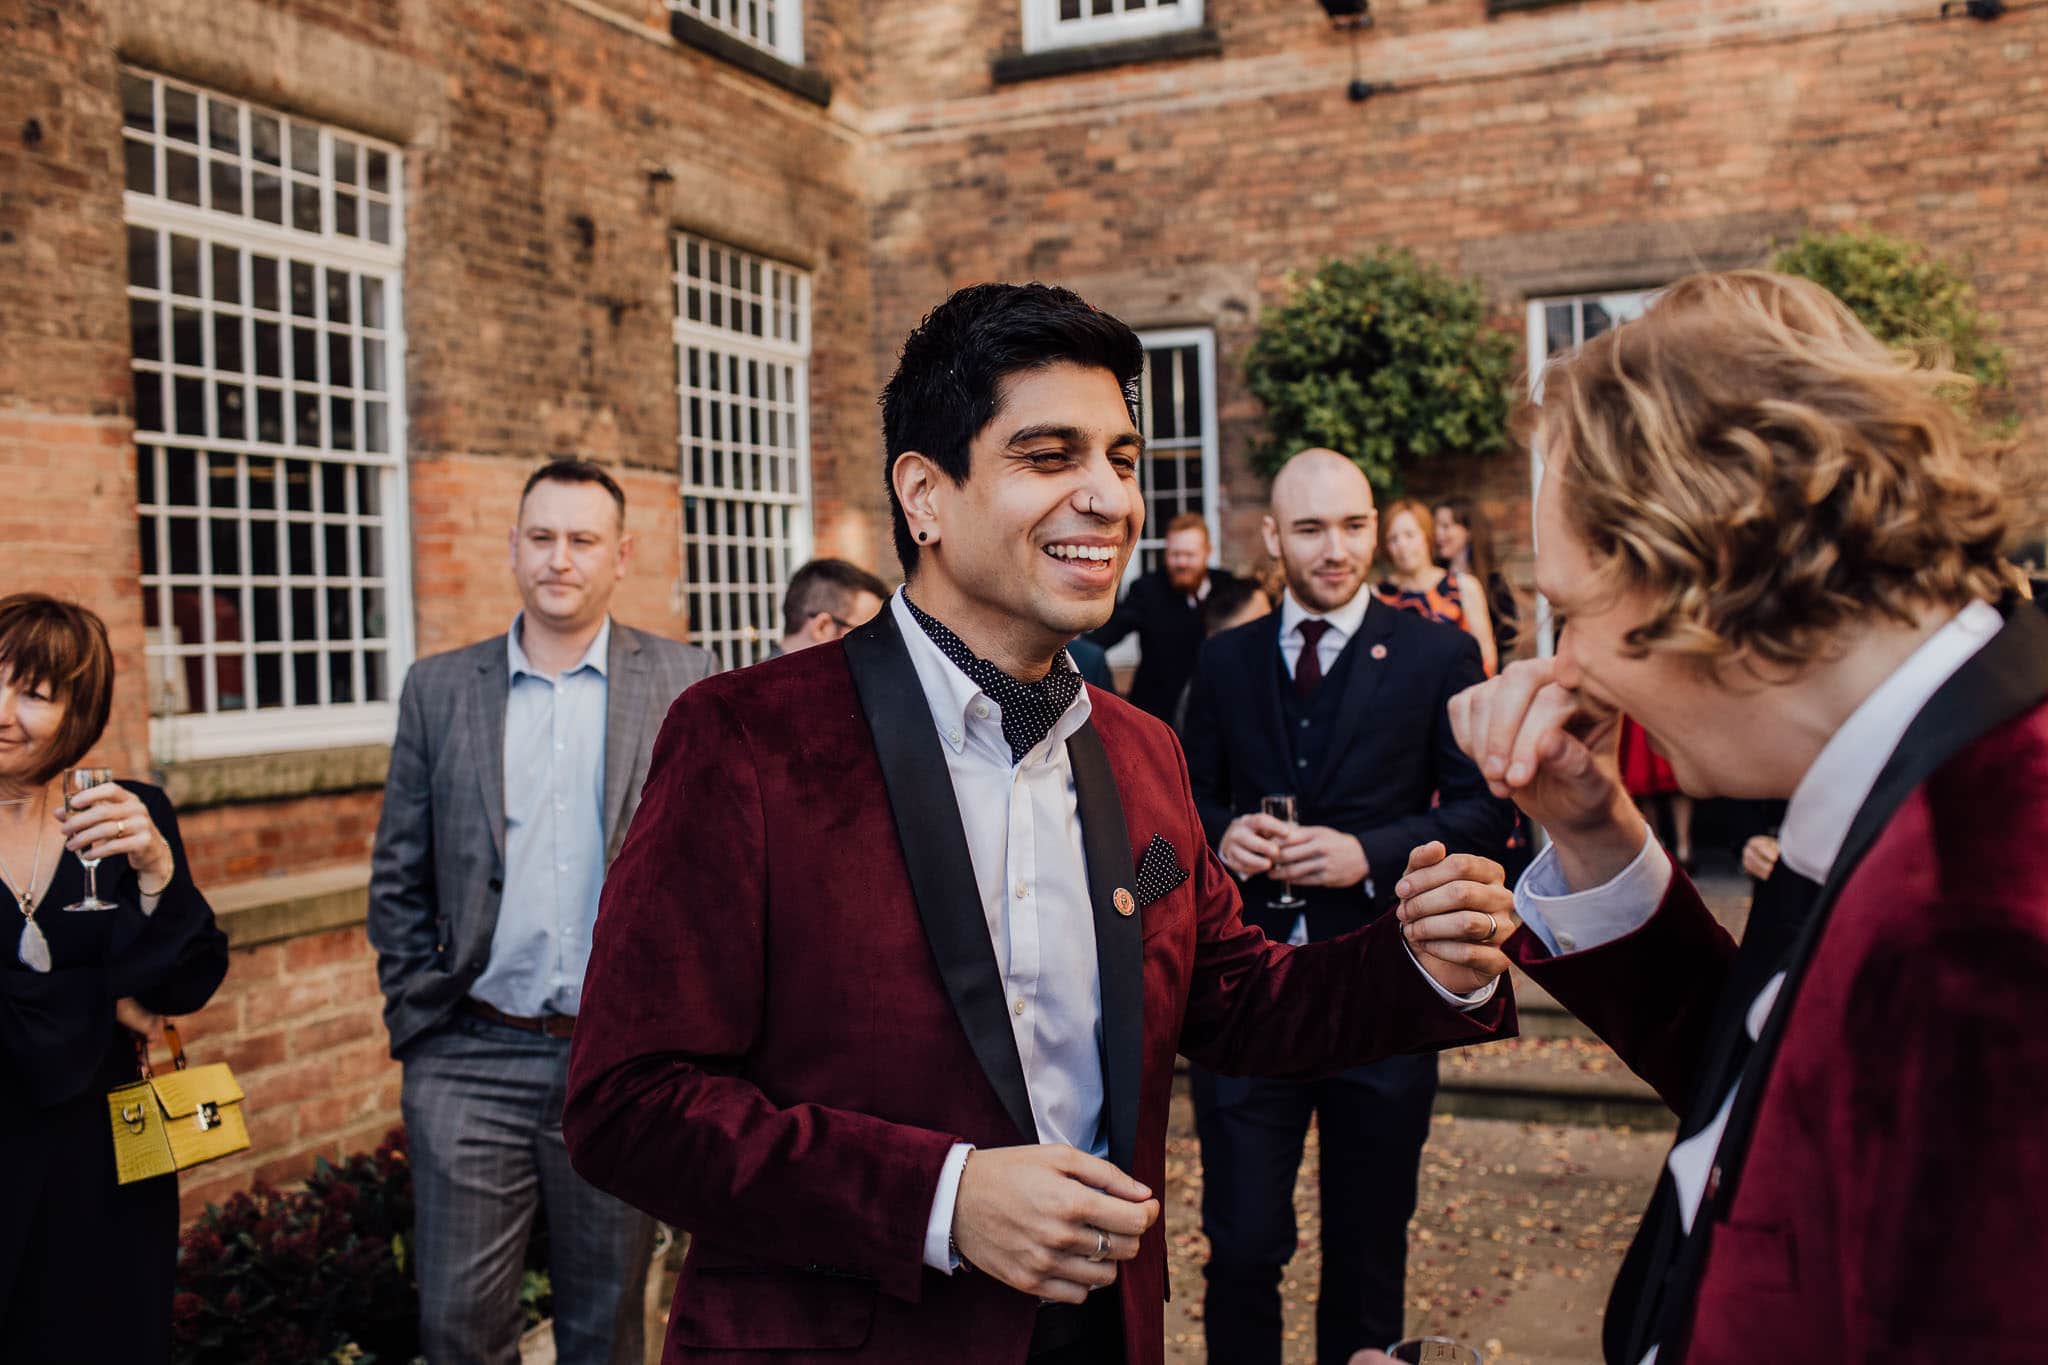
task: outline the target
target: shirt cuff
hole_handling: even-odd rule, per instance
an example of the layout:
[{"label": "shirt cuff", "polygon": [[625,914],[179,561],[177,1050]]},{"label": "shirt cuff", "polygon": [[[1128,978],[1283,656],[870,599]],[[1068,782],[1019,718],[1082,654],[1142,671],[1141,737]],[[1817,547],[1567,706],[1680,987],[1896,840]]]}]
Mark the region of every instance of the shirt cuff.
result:
[{"label": "shirt cuff", "polygon": [[1673,875],[1672,862],[1657,843],[1653,833],[1647,831],[1642,849],[1622,871],[1603,885],[1572,893],[1558,865],[1555,844],[1547,846],[1520,878],[1515,892],[1516,910],[1525,925],[1554,957],[1586,951],[1623,937],[1642,927],[1655,913],[1669,889]]},{"label": "shirt cuff", "polygon": [[951,1148],[942,1166],[927,1227],[923,1260],[925,1265],[949,1275],[960,1267],[960,1259],[953,1253],[951,1231],[960,1178],[968,1155],[973,1149],[972,1144],[956,1143]]},{"label": "shirt cuff", "polygon": [[1453,993],[1437,981],[1420,963],[1412,948],[1404,937],[1402,946],[1425,980],[1438,996],[1448,1004],[1464,1012],[1471,1012],[1484,1006],[1490,1001],[1499,984],[1498,976],[1476,991],[1466,994]]}]

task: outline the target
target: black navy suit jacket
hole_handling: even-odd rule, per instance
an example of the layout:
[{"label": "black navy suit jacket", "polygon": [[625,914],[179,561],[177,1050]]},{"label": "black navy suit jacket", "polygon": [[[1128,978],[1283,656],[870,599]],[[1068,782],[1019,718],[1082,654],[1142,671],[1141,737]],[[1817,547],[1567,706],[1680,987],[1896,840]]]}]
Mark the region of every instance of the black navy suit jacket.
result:
[{"label": "black navy suit jacket", "polygon": [[[1141,657],[1127,699],[1142,710],[1170,722],[1189,679],[1204,638],[1200,604],[1189,606],[1186,594],[1173,587],[1163,568],[1146,574],[1134,581],[1108,622],[1084,638],[1108,650],[1135,631],[1139,634]],[[1212,589],[1230,580],[1233,575],[1213,567],[1207,571]]]},{"label": "black navy suit jacket", "polygon": [[[1278,612],[1211,638],[1199,653],[1182,735],[1199,816],[1213,848],[1236,816],[1257,812],[1264,795],[1295,793],[1300,823],[1333,827],[1356,837],[1366,854],[1372,888],[1301,888],[1311,940],[1355,930],[1394,903],[1393,892],[1413,847],[1439,839],[1452,851],[1500,858],[1512,825],[1512,806],[1491,796],[1478,770],[1453,740],[1446,705],[1454,694],[1485,679],[1478,646],[1465,632],[1374,600],[1345,651],[1350,665],[1326,684],[1344,689],[1321,759],[1301,769],[1286,734]],[[1251,878],[1244,887],[1245,918],[1280,940],[1290,933],[1295,912],[1267,909],[1280,887],[1264,878]]]}]

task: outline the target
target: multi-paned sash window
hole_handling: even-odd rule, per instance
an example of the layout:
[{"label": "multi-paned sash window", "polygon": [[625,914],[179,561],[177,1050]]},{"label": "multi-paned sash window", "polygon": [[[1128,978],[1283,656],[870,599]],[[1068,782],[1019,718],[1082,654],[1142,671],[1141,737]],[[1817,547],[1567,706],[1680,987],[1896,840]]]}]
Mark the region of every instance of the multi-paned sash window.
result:
[{"label": "multi-paned sash window", "polygon": [[141,576],[157,750],[166,759],[372,741],[390,736],[397,683],[410,659],[406,510],[403,475],[402,160],[397,147],[143,71],[121,73]]},{"label": "multi-paned sash window", "polygon": [[807,555],[811,534],[808,428],[809,276],[799,269],[693,235],[679,234],[675,241],[676,341],[679,387],[683,564],[692,639],[717,653],[728,668],[756,662],[781,635],[780,600],[790,576]]},{"label": "multi-paned sash window", "polygon": [[1120,41],[1201,27],[1205,0],[1023,0],[1023,47],[1028,52]]},{"label": "multi-paned sash window", "polygon": [[668,0],[669,9],[688,15],[732,35],[793,65],[803,64],[802,0]]},{"label": "multi-paned sash window", "polygon": [[1147,362],[1140,383],[1140,426],[1148,445],[1138,473],[1147,511],[1145,528],[1126,576],[1134,577],[1161,567],[1167,526],[1177,515],[1192,512],[1205,516],[1212,546],[1220,546],[1214,343],[1213,333],[1205,327],[1141,332]]},{"label": "multi-paned sash window", "polygon": [[[1529,367],[1531,400],[1541,400],[1544,372],[1548,363],[1620,324],[1641,317],[1655,296],[1654,290],[1623,290],[1600,294],[1584,294],[1530,299],[1527,306],[1526,334],[1531,360]],[[1539,595],[1536,602],[1536,635],[1539,656],[1550,657],[1554,643],[1554,631],[1549,602]],[[1531,470],[1532,516],[1534,494],[1541,481],[1543,462],[1540,446],[1531,443]]]}]

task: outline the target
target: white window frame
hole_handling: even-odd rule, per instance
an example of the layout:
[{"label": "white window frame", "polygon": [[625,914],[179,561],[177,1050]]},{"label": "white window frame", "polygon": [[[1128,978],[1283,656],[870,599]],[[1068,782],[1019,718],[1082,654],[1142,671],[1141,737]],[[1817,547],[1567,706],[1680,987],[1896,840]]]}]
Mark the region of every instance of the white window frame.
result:
[{"label": "white window frame", "polygon": [[[1144,0],[1144,8],[1123,8],[1132,0],[1108,0],[1118,11],[1107,15],[1086,14],[1077,19],[1060,18],[1060,0],[1023,0],[1023,48],[1028,53],[1115,42],[1199,28],[1204,21],[1204,0],[1179,0],[1163,7],[1154,0]],[[1084,11],[1093,7],[1094,0],[1080,0]]]},{"label": "white window frame", "polygon": [[[1549,350],[1548,308],[1560,305],[1572,306],[1572,348],[1584,344],[1584,305],[1590,302],[1604,304],[1617,325],[1640,315],[1659,292],[1653,289],[1607,290],[1529,298],[1526,313],[1526,340],[1530,362],[1528,368],[1530,401],[1541,403],[1545,372],[1555,357]],[[1555,644],[1551,609],[1548,600],[1539,593],[1535,597],[1538,657],[1552,657]],[[1531,544],[1535,542],[1534,509],[1545,466],[1540,441],[1530,442]]]},{"label": "white window frame", "polygon": [[[1164,549],[1165,522],[1153,519],[1151,501],[1152,460],[1165,452],[1200,451],[1202,511],[1209,529],[1213,563],[1220,548],[1219,481],[1219,455],[1216,414],[1215,340],[1212,328],[1181,328],[1140,331],[1138,337],[1148,356],[1140,381],[1140,420],[1148,448],[1140,467],[1140,485],[1147,500],[1148,522],[1126,569],[1125,586],[1143,574],[1146,554]],[[1201,390],[1198,396],[1201,429],[1196,438],[1158,438],[1149,430],[1152,393],[1151,352],[1193,347],[1196,353],[1196,371]]]},{"label": "white window frame", "polygon": [[[1202,327],[1143,330],[1138,335],[1147,357],[1140,379],[1139,423],[1147,442],[1147,453],[1140,463],[1140,483],[1148,511],[1146,527],[1126,567],[1120,594],[1146,572],[1146,553],[1164,550],[1165,523],[1154,519],[1150,498],[1151,463],[1159,446],[1179,454],[1194,448],[1200,451],[1202,511],[1208,526],[1213,566],[1220,552],[1220,487],[1216,397],[1215,339],[1213,329]],[[1201,430],[1191,444],[1185,437],[1157,441],[1150,429],[1152,386],[1151,352],[1190,347],[1196,350],[1196,371],[1201,390],[1198,396]],[[1111,667],[1135,667],[1141,653],[1137,637],[1132,634],[1107,651]]]},{"label": "white window frame", "polygon": [[[812,555],[813,519],[808,377],[811,331],[811,281],[808,271],[698,235],[678,232],[672,237],[678,413],[679,538],[692,641],[712,650],[730,668],[757,662],[781,636],[781,602],[791,573]],[[693,431],[692,403],[723,402],[728,419],[745,410],[745,399],[765,400],[761,394],[690,386],[690,349],[740,366],[781,367],[789,371],[789,395],[773,401],[794,426],[793,439],[753,448],[752,487],[734,482],[739,444],[727,422],[725,434],[714,440]],[[710,288],[705,281],[686,278],[685,253],[693,243],[700,251],[724,253],[727,274],[733,261],[759,271],[767,289],[778,280],[788,291],[780,314],[771,300],[764,300],[762,332],[711,322],[708,307],[697,320],[690,319],[686,290]],[[744,534],[736,538],[707,528],[712,510],[728,505],[754,516],[787,515],[787,540]],[[722,485],[692,473],[692,445],[717,443],[724,453]],[[704,572],[705,565],[736,549],[758,571],[732,583]],[[787,459],[793,477],[781,491],[770,490],[762,476],[770,461]],[[751,309],[757,295],[720,288],[723,316],[730,316],[736,299]],[[711,627],[713,599],[722,601],[721,625]],[[700,529],[690,529],[694,513]],[[694,558],[700,571],[689,572]]]},{"label": "white window frame", "polygon": [[[667,0],[668,9],[687,15],[790,64],[801,66],[804,60],[803,34],[804,16],[802,0]],[[772,37],[757,31],[771,17],[775,31]]]},{"label": "white window frame", "polygon": [[[143,591],[156,594],[159,625],[146,642],[152,697],[151,747],[158,762],[383,742],[394,735],[399,691],[414,650],[406,457],[403,155],[400,148],[347,130],[304,120],[155,72],[123,67],[122,76],[153,82],[154,129],[147,133],[123,126],[123,142],[153,149],[156,193],[124,191],[124,224],[157,234],[157,288],[126,285],[129,300],[174,299],[169,256],[172,234],[199,242],[203,361],[197,368],[176,362],[173,335],[163,331],[157,360],[130,359],[139,383],[166,375],[205,381],[209,391],[223,376],[236,376],[245,393],[276,387],[288,412],[296,392],[290,356],[294,313],[281,283],[278,313],[264,316],[254,303],[249,253],[316,268],[315,312],[310,319],[323,376],[332,336],[349,335],[355,385],[337,389],[323,378],[311,389],[325,405],[337,395],[356,395],[356,430],[363,429],[362,334],[360,295],[352,295],[352,318],[337,331],[328,319],[324,268],[372,273],[384,278],[385,451],[330,450],[332,431],[323,419],[320,448],[256,440],[257,412],[246,413],[244,438],[220,437],[218,405],[207,402],[204,435],[136,431],[136,448],[152,450],[154,502],[137,504],[137,515],[155,537],[155,571]],[[240,656],[253,695],[259,655],[277,654],[286,695],[291,697],[293,644],[319,645],[318,690],[328,691],[327,642],[288,638],[293,588],[350,593],[350,646],[379,638],[364,635],[360,590],[381,580],[378,576],[318,571],[309,579],[294,576],[282,543],[275,574],[257,575],[251,555],[252,525],[311,524],[317,565],[325,560],[324,531],[340,521],[354,560],[365,513],[291,510],[280,478],[275,509],[253,516],[247,506],[248,459],[303,462],[317,484],[320,466],[343,464],[353,501],[359,468],[376,470],[382,595],[385,700],[370,702],[297,701],[283,707],[235,710],[170,714],[162,703],[182,681],[182,657],[233,655],[212,639],[215,590],[239,590],[242,622],[253,622],[253,594],[260,588],[278,591],[280,641],[259,648],[247,623]],[[165,198],[168,139],[163,114],[166,90],[192,92],[203,108],[236,110],[243,185],[253,184],[248,131],[258,115],[314,131],[319,142],[319,171],[298,176],[300,184],[317,179],[322,225],[319,233]],[[161,471],[171,449],[237,457],[239,572],[214,576],[208,521],[212,482],[202,471],[197,480],[199,574],[171,572],[170,514],[187,506],[172,503]],[[337,231],[336,137],[362,157],[372,150],[388,156],[390,242],[380,243]],[[200,593],[201,639],[195,643],[168,643],[173,580]],[[274,385],[256,383],[253,328],[261,315],[280,326],[280,376]],[[218,312],[242,318],[244,366],[240,372],[216,368],[215,328],[207,322]],[[213,246],[239,252],[239,302],[214,303]],[[351,647],[352,690],[361,695],[370,652]],[[210,197],[210,174],[201,162],[202,193]],[[176,416],[166,402],[164,426],[176,428]]]}]

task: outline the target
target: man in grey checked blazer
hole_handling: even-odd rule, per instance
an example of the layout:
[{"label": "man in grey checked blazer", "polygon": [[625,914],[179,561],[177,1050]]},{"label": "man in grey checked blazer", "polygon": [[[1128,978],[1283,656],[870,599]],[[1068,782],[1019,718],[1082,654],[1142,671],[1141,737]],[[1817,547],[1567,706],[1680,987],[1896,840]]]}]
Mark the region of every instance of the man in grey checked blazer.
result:
[{"label": "man in grey checked blazer", "polygon": [[557,1357],[564,1365],[639,1365],[644,1351],[642,1301],[654,1230],[648,1217],[585,1183],[571,1170],[560,1126],[569,1051],[602,881],[637,808],[654,737],[676,695],[717,668],[707,652],[612,622],[608,605],[630,557],[622,491],[598,465],[558,459],[528,479],[511,537],[512,568],[524,607],[506,634],[417,662],[405,684],[372,867],[367,931],[377,951],[392,1053],[403,1063],[402,1102],[414,1181],[422,1348],[431,1365],[508,1365],[517,1360],[524,1247],[538,1209],[548,1229]]}]

